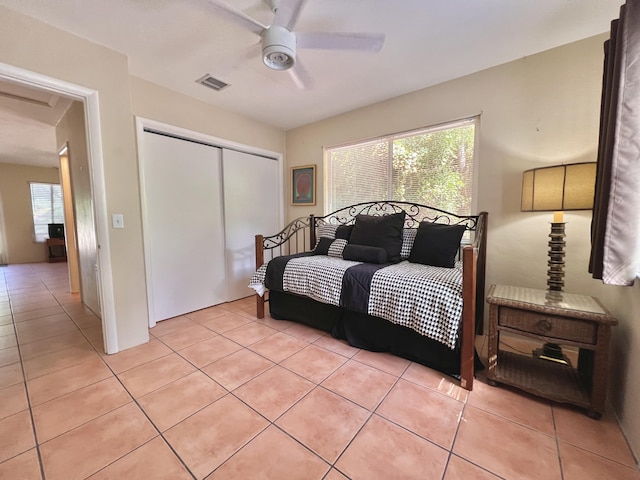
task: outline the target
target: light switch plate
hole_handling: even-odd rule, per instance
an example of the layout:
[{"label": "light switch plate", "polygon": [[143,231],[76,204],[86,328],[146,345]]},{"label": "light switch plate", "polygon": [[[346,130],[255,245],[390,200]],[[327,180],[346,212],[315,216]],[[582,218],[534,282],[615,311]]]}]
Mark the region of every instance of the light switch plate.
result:
[{"label": "light switch plate", "polygon": [[113,228],[124,228],[124,223],[123,214],[112,214],[112,224]]}]

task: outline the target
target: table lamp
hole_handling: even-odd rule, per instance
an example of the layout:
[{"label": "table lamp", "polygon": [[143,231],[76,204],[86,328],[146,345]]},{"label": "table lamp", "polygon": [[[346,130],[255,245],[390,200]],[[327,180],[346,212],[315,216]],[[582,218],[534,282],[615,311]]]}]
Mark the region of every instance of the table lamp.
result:
[{"label": "table lamp", "polygon": [[563,211],[582,210],[588,210],[593,208],[596,170],[596,162],[578,163],[538,168],[525,171],[523,175],[521,211],[525,212],[548,211],[554,211],[553,221],[551,227],[548,256],[547,286],[549,291],[562,292],[564,287],[565,226]]}]

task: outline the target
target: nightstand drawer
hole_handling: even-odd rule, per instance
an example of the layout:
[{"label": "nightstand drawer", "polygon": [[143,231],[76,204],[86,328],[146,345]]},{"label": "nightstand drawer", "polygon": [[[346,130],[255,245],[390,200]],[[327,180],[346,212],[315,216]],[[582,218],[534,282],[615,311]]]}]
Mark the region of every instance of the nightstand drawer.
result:
[{"label": "nightstand drawer", "polygon": [[501,307],[498,322],[499,325],[535,334],[558,339],[562,339],[591,344],[596,344],[597,338],[597,324],[593,322],[527,311],[505,307]]}]

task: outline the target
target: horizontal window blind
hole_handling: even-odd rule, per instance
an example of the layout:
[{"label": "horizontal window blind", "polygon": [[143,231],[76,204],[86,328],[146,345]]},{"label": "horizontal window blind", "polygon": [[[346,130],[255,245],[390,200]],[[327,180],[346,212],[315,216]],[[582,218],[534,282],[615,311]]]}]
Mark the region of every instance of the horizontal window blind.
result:
[{"label": "horizontal window blind", "polygon": [[329,211],[333,211],[355,203],[378,200],[398,200],[424,204],[462,215],[471,214],[475,164],[475,148],[478,117],[379,138],[349,145],[327,148],[325,152]]},{"label": "horizontal window blind", "polygon": [[64,223],[64,210],[61,186],[58,184],[54,184],[30,182],[31,199],[34,229],[34,238],[36,242],[44,242],[48,237],[48,224],[53,223]]}]

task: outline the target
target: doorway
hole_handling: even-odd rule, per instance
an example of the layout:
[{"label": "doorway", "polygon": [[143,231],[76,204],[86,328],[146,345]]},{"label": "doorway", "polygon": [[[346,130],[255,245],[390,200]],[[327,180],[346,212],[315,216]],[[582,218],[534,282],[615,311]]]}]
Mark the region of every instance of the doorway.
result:
[{"label": "doorway", "polygon": [[[91,197],[94,205],[95,219],[95,228],[94,232],[96,239],[108,239],[108,228],[101,137],[100,138],[98,92],[90,89],[5,64],[0,63],[0,81],[24,86],[59,94],[71,99],[81,102],[84,108],[84,118],[86,130],[86,142],[88,161],[90,169]],[[105,353],[116,353],[118,349],[113,288],[111,269],[111,257],[108,241],[101,242],[97,240],[98,252],[96,264],[97,268],[97,289],[96,296],[99,300],[102,324]]]}]

